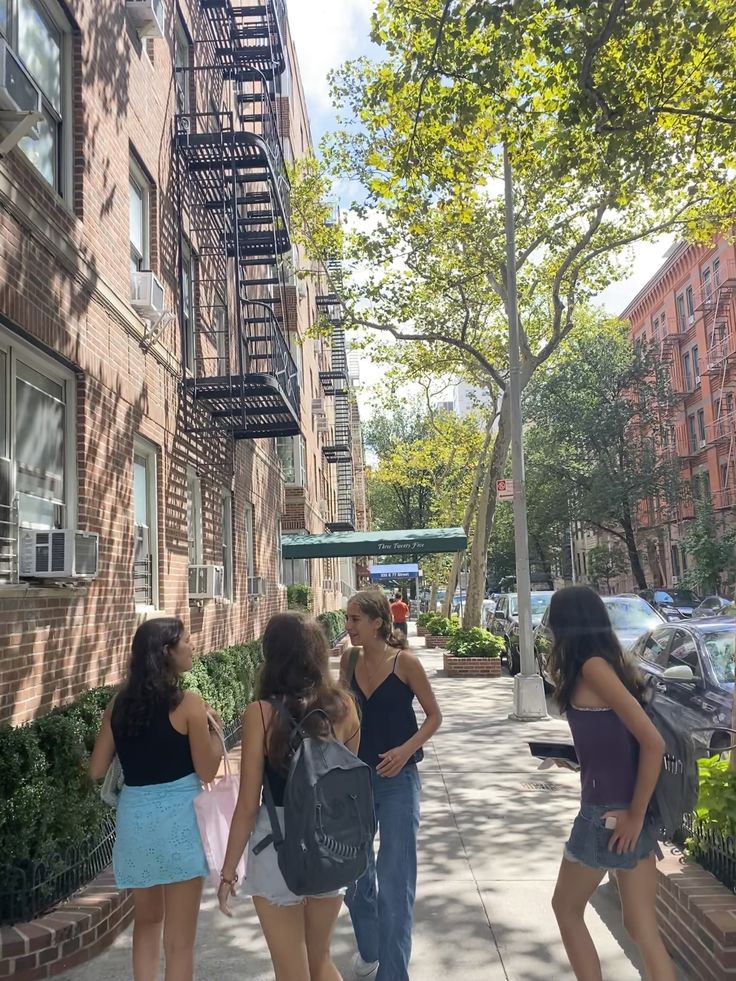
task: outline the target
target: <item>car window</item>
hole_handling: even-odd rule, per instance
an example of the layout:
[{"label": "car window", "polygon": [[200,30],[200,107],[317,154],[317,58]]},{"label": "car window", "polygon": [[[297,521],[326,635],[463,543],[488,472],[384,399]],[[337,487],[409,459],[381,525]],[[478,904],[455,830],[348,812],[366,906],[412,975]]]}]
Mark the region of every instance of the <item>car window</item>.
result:
[{"label": "car window", "polygon": [[666,654],[671,636],[671,631],[664,629],[659,629],[643,638],[638,647],[637,652],[643,659],[660,665],[664,665],[666,658]]},{"label": "car window", "polygon": [[704,641],[708,656],[719,684],[736,682],[736,628],[732,627],[721,631],[709,631],[705,636]]},{"label": "car window", "polygon": [[642,632],[655,628],[662,620],[645,601],[638,597],[616,597],[605,604],[614,630],[638,630]]},{"label": "car window", "polygon": [[702,678],[702,673],[695,640],[690,634],[678,629],[674,636],[667,661],[667,667],[680,666],[685,665],[691,668],[696,678]]},{"label": "car window", "polygon": [[664,591],[655,591],[654,596],[654,601],[658,603],[673,603],[674,601],[672,596],[668,593]]}]

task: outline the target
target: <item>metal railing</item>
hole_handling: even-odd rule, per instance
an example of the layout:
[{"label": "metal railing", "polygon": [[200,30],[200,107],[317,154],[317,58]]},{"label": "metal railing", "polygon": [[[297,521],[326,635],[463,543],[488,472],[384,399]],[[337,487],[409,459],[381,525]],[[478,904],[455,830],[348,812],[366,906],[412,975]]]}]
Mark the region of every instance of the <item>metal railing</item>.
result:
[{"label": "metal railing", "polygon": [[712,874],[728,889],[736,894],[736,836],[722,832],[716,827],[700,821],[692,815],[686,818],[683,833],[676,844],[683,845],[687,843],[688,852],[700,865]]},{"label": "metal railing", "polygon": [[295,413],[299,414],[300,401],[298,377],[298,370],[277,320],[268,304],[253,300],[247,300],[244,305],[260,308],[265,323],[259,324],[258,333],[243,337],[245,373],[260,373],[273,375]]}]

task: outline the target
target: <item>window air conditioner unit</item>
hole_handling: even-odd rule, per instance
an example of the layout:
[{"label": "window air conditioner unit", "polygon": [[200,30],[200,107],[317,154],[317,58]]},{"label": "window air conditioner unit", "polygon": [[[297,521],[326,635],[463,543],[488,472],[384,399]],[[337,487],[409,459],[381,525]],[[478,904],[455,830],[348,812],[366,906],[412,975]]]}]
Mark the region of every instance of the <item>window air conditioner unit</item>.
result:
[{"label": "window air conditioner unit", "polygon": [[248,595],[251,597],[256,597],[265,596],[267,591],[266,581],[262,576],[249,577],[247,581]]},{"label": "window air conditioner unit", "polygon": [[40,90],[16,54],[6,41],[0,35],[0,109],[12,112],[40,112],[42,107],[41,94]]},{"label": "window air conditioner unit", "polygon": [[316,422],[316,431],[319,435],[319,433],[325,433],[325,434],[329,432],[329,423],[326,417],[317,417]]},{"label": "window air conditioner unit", "polygon": [[213,599],[224,598],[224,567],[220,565],[189,565],[189,599]]},{"label": "window air conditioner unit", "polygon": [[320,499],[318,507],[320,515],[324,520],[328,516],[329,510],[328,503],[326,499]]},{"label": "window air conditioner unit", "polygon": [[70,529],[59,529],[39,530],[22,526],[19,530],[19,573],[22,578],[67,579],[92,579],[98,575],[98,559],[99,537],[96,533],[92,533]]},{"label": "window air conditioner unit", "polygon": [[148,270],[143,272],[132,272],[131,277],[131,303],[136,312],[144,319],[153,320],[161,316],[164,312],[164,290],[163,286],[154,274]]},{"label": "window air conditioner unit", "polygon": [[688,318],[688,324],[689,326],[693,325],[695,321],[695,317],[694,314],[690,314]]},{"label": "window air conditioner unit", "polygon": [[140,37],[155,38],[163,38],[165,20],[162,0],[126,0],[126,10]]},{"label": "window air conditioner unit", "polygon": [[314,416],[325,416],[326,412],[325,399],[323,398],[313,398],[311,411]]}]

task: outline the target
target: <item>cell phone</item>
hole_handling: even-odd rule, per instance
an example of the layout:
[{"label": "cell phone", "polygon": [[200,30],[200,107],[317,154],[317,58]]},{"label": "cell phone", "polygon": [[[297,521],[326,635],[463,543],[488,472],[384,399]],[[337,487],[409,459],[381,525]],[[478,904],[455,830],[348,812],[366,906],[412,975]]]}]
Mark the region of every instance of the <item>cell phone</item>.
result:
[{"label": "cell phone", "polygon": [[575,748],[573,744],[546,742],[530,741],[528,745],[532,756],[542,759],[546,759],[559,760],[579,768],[579,762]]},{"label": "cell phone", "polygon": [[617,826],[617,818],[614,816],[605,817],[604,826],[606,830],[615,830]]}]

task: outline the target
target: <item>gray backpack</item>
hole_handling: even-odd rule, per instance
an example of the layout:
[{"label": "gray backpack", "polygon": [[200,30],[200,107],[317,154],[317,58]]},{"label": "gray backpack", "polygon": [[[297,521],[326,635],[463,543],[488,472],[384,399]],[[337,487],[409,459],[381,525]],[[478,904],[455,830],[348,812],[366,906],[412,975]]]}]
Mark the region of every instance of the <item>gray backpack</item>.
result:
[{"label": "gray backpack", "polygon": [[[656,693],[642,706],[665,742],[663,765],[650,803],[648,812],[661,838],[671,840],[683,827],[685,817],[695,812],[699,795],[699,778],[698,757],[692,737],[693,730],[686,731],[680,728],[664,714],[657,704]],[[706,728],[696,731],[713,731]]]},{"label": "gray backpack", "polygon": [[[272,700],[273,708],[290,724],[292,750],[284,797],[284,827],[282,831],[268,780],[264,780],[264,798],[271,824],[271,834],[256,845],[253,851],[256,855],[272,842],[276,850],[279,867],[289,889],[297,896],[314,896],[334,892],[355,882],[365,871],[376,830],[371,769],[337,739],[327,714],[321,710],[313,710],[298,724],[279,700]],[[332,738],[311,737],[304,727],[305,720],[314,714],[321,714],[330,724]]]}]

